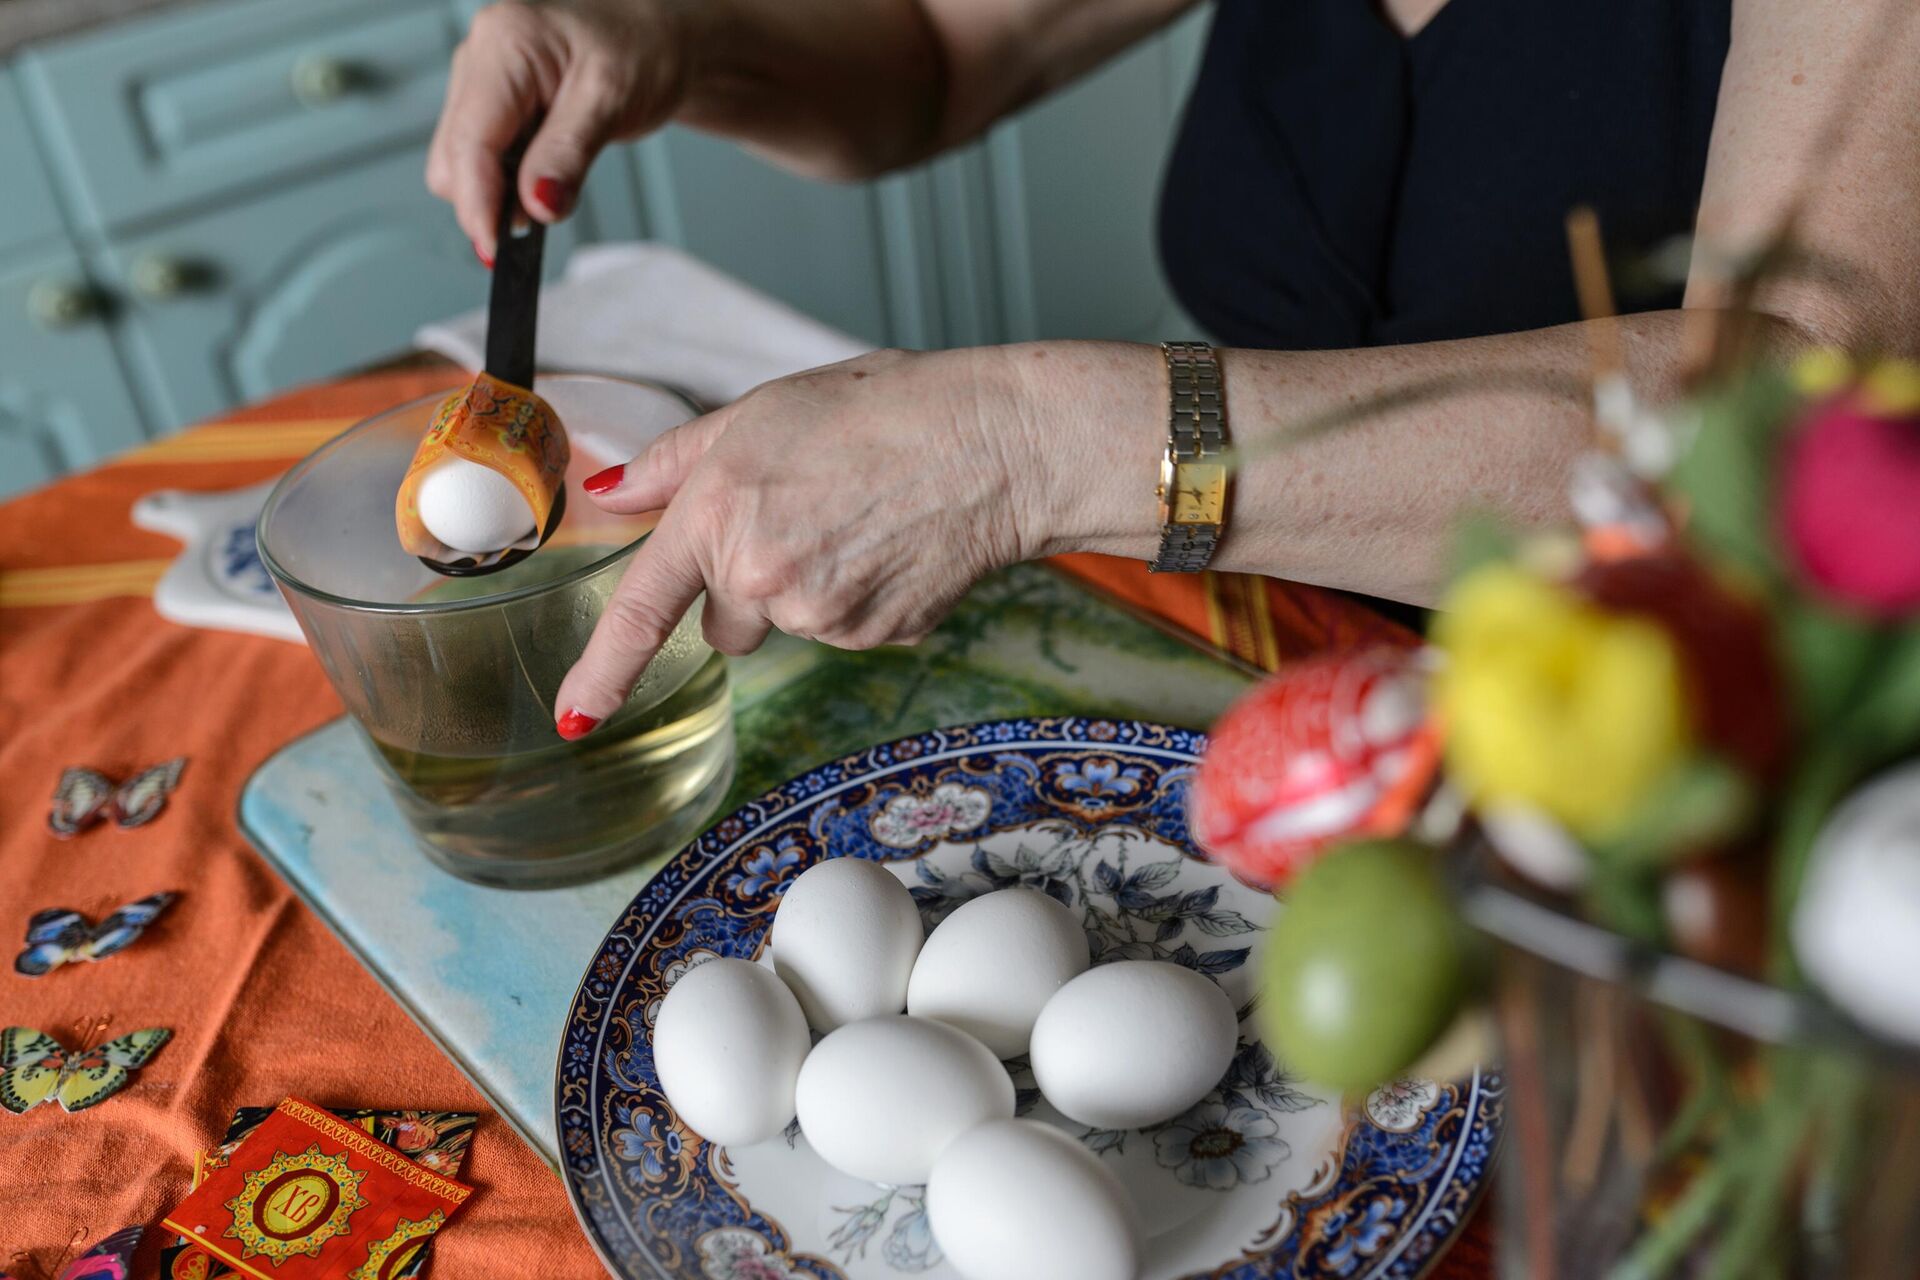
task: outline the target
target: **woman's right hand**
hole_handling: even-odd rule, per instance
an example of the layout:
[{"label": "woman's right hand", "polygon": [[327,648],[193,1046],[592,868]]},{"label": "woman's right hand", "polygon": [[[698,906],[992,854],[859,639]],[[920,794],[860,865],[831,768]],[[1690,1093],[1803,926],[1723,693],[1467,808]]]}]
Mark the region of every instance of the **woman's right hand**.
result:
[{"label": "woman's right hand", "polygon": [[452,203],[459,223],[483,261],[492,265],[501,197],[502,157],[529,121],[545,116],[522,158],[518,181],[520,205],[530,216],[548,224],[566,216],[574,206],[592,158],[610,141],[635,138],[661,125],[677,108],[685,86],[682,31],[669,0],[552,0],[538,5],[502,0],[480,11],[453,57],[446,99],[429,153],[425,179],[431,192]]}]

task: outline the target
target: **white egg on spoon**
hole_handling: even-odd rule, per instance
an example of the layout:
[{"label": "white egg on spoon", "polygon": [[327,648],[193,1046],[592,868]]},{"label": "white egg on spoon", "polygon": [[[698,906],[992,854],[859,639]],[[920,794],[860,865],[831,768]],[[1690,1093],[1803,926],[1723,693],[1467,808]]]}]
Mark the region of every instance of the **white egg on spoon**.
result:
[{"label": "white egg on spoon", "polygon": [[977,1037],[1003,1059],[1027,1053],[1035,1020],[1057,989],[1086,970],[1090,960],[1088,939],[1071,911],[1052,898],[1029,888],[1017,887],[990,892],[960,906],[934,929],[919,953],[910,977],[906,1007],[910,1014],[938,1019]]},{"label": "white egg on spoon", "polygon": [[515,546],[534,535],[535,514],[514,481],[494,469],[461,457],[451,457],[439,463],[420,480],[416,498],[420,519],[429,533],[450,548],[471,555],[484,555]]}]

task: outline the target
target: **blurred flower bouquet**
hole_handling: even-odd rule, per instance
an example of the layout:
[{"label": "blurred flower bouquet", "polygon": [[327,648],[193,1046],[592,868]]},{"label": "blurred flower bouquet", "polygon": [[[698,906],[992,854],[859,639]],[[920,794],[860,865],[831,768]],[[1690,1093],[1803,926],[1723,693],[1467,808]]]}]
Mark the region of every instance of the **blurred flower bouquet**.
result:
[{"label": "blurred flower bouquet", "polygon": [[1920,365],[1821,353],[1785,367],[1747,361],[1703,378],[1685,401],[1656,414],[1635,405],[1622,379],[1598,378],[1596,447],[1574,468],[1571,529],[1524,541],[1473,529],[1427,648],[1341,654],[1282,671],[1221,718],[1194,789],[1195,831],[1212,856],[1289,902],[1265,958],[1262,1021],[1277,1056],[1319,1082],[1358,1090],[1444,1063],[1475,1027],[1497,1029],[1509,1087],[1502,1268],[1534,1280],[1574,1276],[1914,1275],[1920,1199],[1920,773]]}]

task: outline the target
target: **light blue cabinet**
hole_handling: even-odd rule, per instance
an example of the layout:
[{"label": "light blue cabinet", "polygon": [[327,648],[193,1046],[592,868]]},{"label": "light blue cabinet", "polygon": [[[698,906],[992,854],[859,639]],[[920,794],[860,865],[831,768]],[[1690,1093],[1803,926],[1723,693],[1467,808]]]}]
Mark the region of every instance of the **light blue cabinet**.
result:
[{"label": "light blue cabinet", "polygon": [[240,202],[265,187],[329,170],[344,160],[422,141],[430,132],[441,101],[455,32],[453,15],[440,0],[232,0],[171,11],[21,55],[17,70],[81,223],[109,229],[177,209]]},{"label": "light blue cabinet", "polygon": [[78,257],[64,247],[40,257],[23,257],[0,269],[0,493],[29,489],[113,452],[145,441],[142,419],[119,373],[101,298],[88,283]]},{"label": "light blue cabinet", "polygon": [[[479,0],[204,0],[18,53],[0,77],[0,231],[0,431],[0,494],[299,381],[331,376],[402,350],[418,325],[483,303],[487,281],[446,209],[422,187],[425,148],[443,95],[448,57]],[[576,215],[550,239],[550,271],[577,242],[651,237],[675,244],[810,314],[876,344],[934,347],[1047,337],[1159,338],[1193,333],[1159,277],[1151,223],[1164,154],[1195,64],[1203,15],[1198,13],[965,148],[911,172],[857,185],[815,184],[781,172],[727,143],[678,128],[609,150],[595,166]],[[45,309],[62,300],[86,315],[48,327]]]},{"label": "light blue cabinet", "polygon": [[985,144],[985,181],[996,253],[994,275],[1001,300],[1002,335],[1008,340],[1071,337],[1156,341],[1194,333],[1160,275],[1154,239],[1154,222],[1163,158],[1171,142],[1192,73],[1191,45],[1198,37],[1197,14],[1171,32],[1135,47],[1107,66],[991,132]]},{"label": "light blue cabinet", "polygon": [[64,228],[52,188],[42,169],[23,106],[16,92],[14,80],[4,67],[0,67],[0,254],[64,238]]},{"label": "light blue cabinet", "polygon": [[[126,302],[120,323],[125,354],[144,397],[167,423],[193,421],[298,382],[313,380],[403,351],[420,323],[469,309],[484,300],[488,279],[445,206],[423,189],[418,155],[406,150],[257,198],[248,203],[111,241],[95,255],[95,275]],[[553,261],[563,261],[578,233],[567,226],[551,237]]]}]

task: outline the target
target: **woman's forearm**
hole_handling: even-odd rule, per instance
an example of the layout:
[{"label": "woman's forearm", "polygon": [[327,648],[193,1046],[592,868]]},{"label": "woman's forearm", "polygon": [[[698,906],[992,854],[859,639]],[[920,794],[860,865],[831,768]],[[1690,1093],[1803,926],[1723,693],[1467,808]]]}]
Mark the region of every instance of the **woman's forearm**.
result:
[{"label": "woman's forearm", "polygon": [[676,118],[692,127],[725,135],[799,173],[828,178],[858,177],[898,166],[927,153],[940,133],[945,98],[946,60],[937,32],[918,0],[836,0],[799,5],[784,0],[672,0],[685,61],[684,96]]},{"label": "woman's forearm", "polygon": [[795,171],[828,178],[864,178],[919,161],[973,138],[1011,110],[1090,69],[1191,7],[1195,0],[839,0],[799,5],[786,0],[671,0],[685,50],[685,98],[677,116],[684,124],[729,136]]},{"label": "woman's forearm", "polygon": [[[1232,442],[1245,460],[1233,478],[1227,530],[1213,564],[1219,569],[1261,573],[1431,605],[1442,583],[1454,533],[1463,514],[1479,511],[1524,529],[1566,519],[1568,464],[1591,435],[1587,326],[1578,324],[1519,334],[1375,349],[1300,353],[1230,350],[1221,353]],[[1159,349],[1133,343],[1061,343],[1009,349],[1037,407],[1034,428],[1058,437],[1057,523],[1048,550],[1089,550],[1147,559],[1158,545],[1159,515],[1154,489],[1166,436],[1166,382]],[[1631,376],[1640,394],[1656,401],[1675,390],[1684,314],[1661,311],[1619,321]],[[1302,427],[1378,397],[1391,403],[1332,429],[1304,433]]]}]

